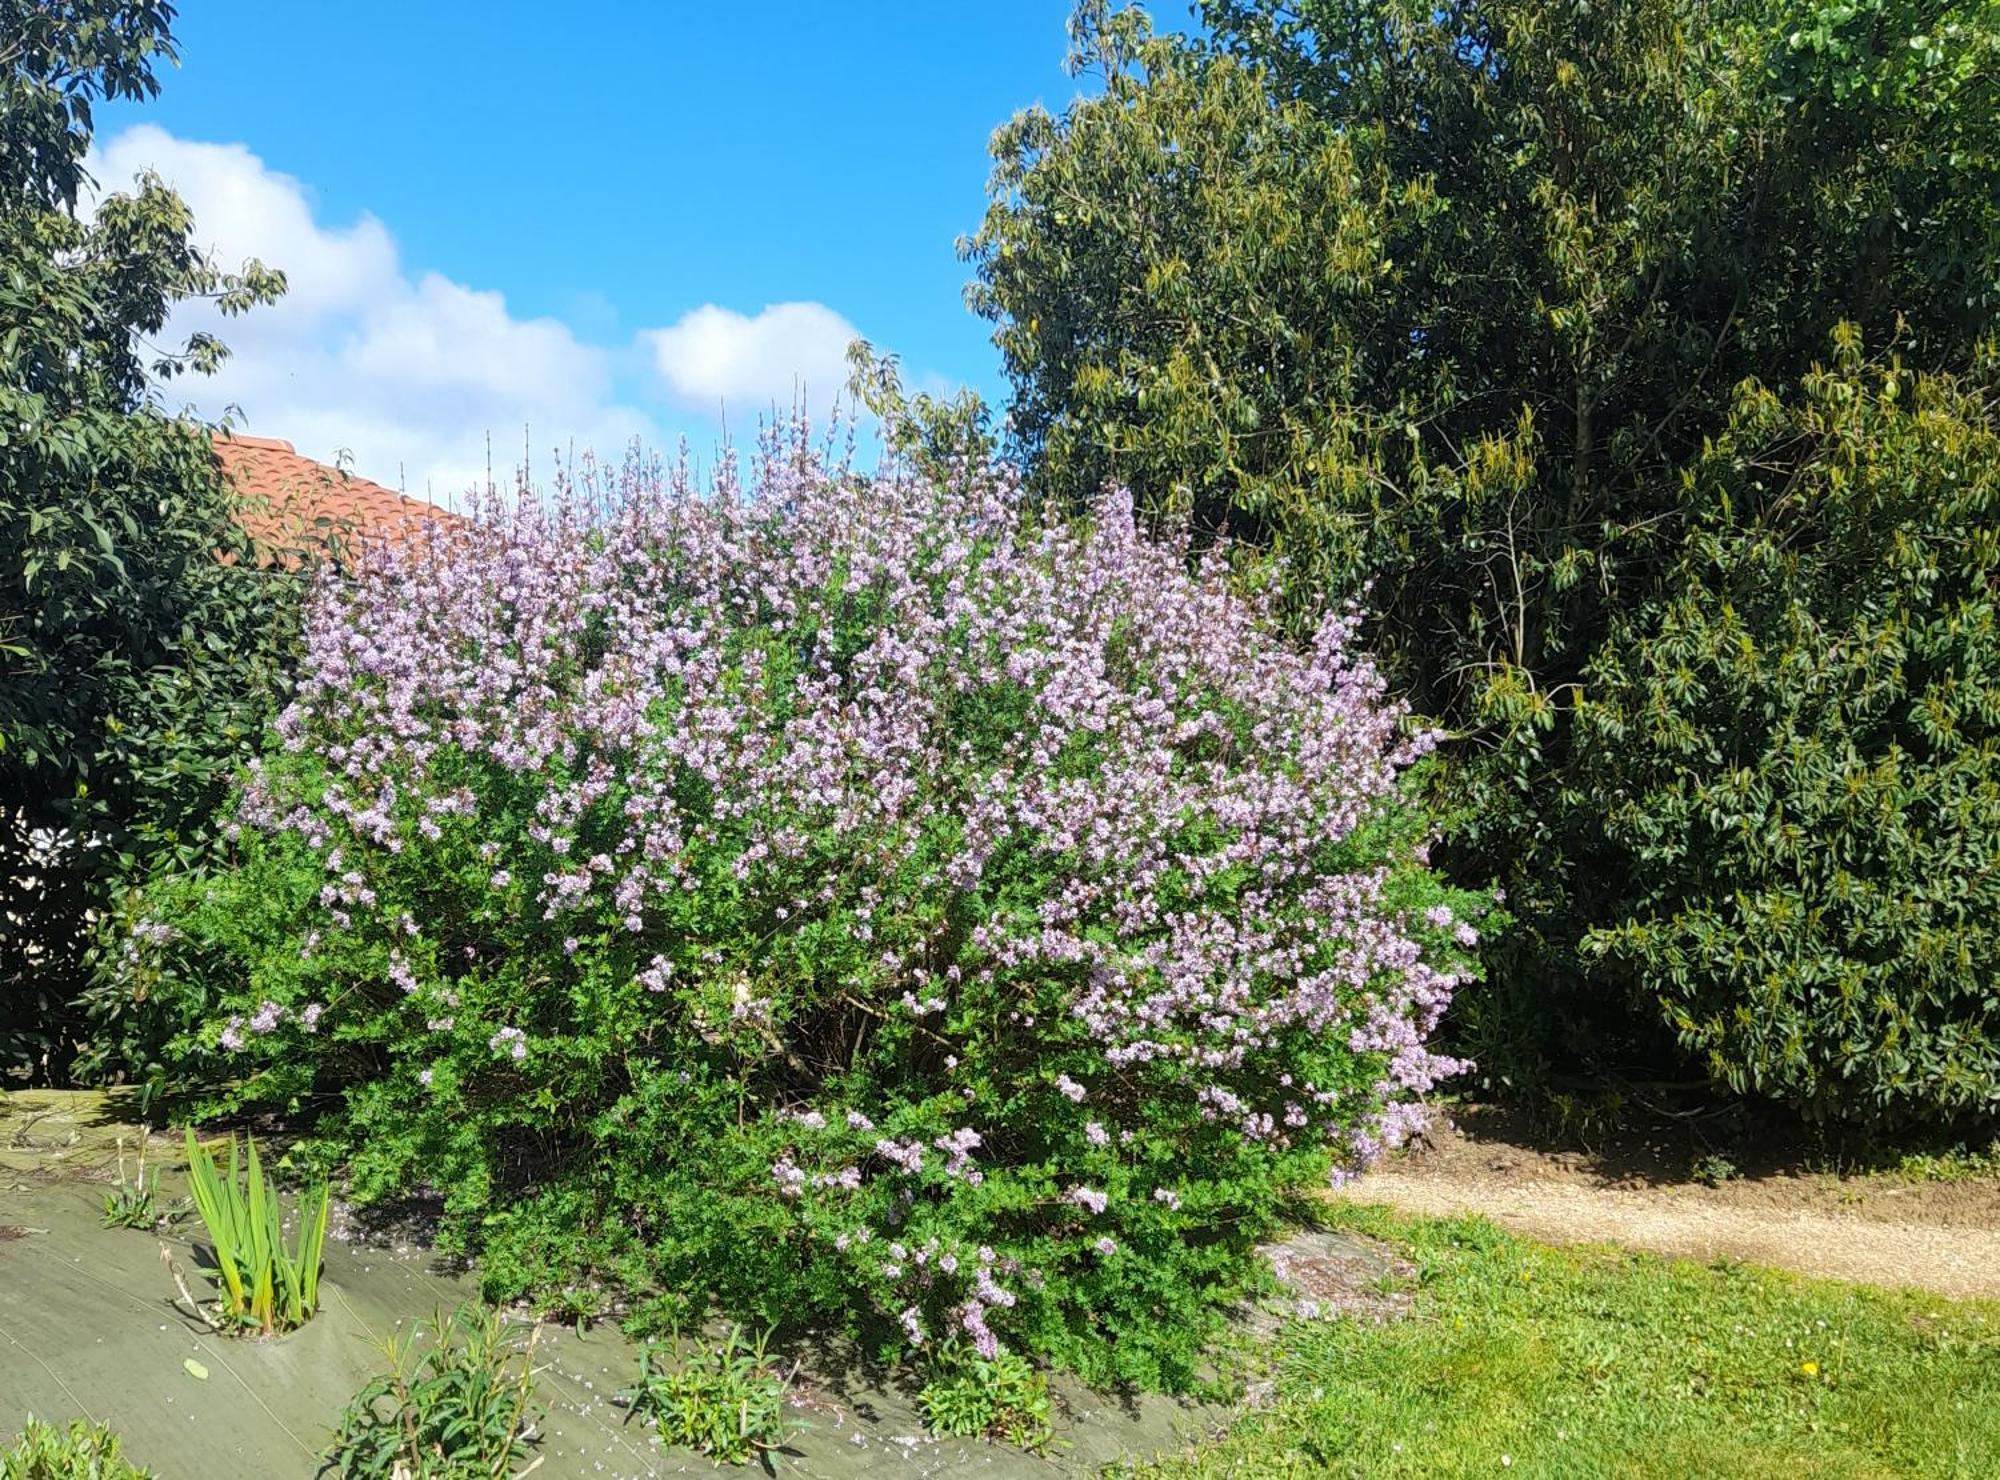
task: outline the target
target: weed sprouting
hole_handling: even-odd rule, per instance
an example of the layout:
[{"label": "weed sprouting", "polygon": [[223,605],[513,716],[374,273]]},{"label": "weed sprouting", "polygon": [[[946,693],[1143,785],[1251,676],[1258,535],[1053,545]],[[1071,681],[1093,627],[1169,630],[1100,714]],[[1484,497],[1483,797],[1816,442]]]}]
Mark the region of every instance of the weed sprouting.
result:
[{"label": "weed sprouting", "polygon": [[542,1328],[538,1323],[522,1348],[509,1343],[500,1316],[468,1304],[449,1315],[434,1313],[426,1348],[422,1324],[384,1345],[389,1369],[370,1380],[344,1409],[325,1464],[349,1480],[429,1480],[433,1477],[503,1477],[525,1458],[536,1441],[533,1358]]},{"label": "weed sprouting", "polygon": [[632,1415],[653,1421],[662,1442],[691,1448],[723,1463],[742,1464],[760,1460],[770,1469],[775,1454],[799,1424],[785,1415],[784,1401],[791,1374],[778,1372],[767,1351],[768,1333],[751,1343],[737,1324],[719,1345],[703,1349],[684,1361],[675,1359],[669,1346],[649,1346],[643,1350],[637,1386],[619,1396]]},{"label": "weed sprouting", "polygon": [[151,1230],[164,1214],[158,1202],[158,1170],[154,1167],[149,1173],[146,1156],[147,1148],[145,1138],[141,1138],[135,1177],[127,1177],[124,1137],[118,1139],[118,1182],[114,1189],[105,1195],[101,1219],[105,1227]]}]

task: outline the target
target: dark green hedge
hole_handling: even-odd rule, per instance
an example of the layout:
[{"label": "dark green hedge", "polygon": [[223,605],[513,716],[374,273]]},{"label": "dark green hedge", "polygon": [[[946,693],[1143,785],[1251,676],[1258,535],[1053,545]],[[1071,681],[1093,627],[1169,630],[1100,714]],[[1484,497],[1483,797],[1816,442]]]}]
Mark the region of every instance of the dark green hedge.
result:
[{"label": "dark green hedge", "polygon": [[2000,542],[2000,448],[1991,360],[1963,381],[1863,363],[1850,333],[1833,370],[1811,376],[1794,404],[1746,385],[1727,429],[1685,476],[1686,537],[1659,598],[1618,623],[1593,664],[1578,730],[1577,784],[1625,858],[1622,907],[1587,939],[1729,1087],[1780,1098],[1820,1117],[1946,1120],[2000,1109]]}]

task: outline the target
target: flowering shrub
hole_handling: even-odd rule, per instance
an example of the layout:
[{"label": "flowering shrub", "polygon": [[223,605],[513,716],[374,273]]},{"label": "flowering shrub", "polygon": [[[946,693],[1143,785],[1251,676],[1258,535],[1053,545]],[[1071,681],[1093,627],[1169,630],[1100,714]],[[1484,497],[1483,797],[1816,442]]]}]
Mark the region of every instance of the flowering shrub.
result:
[{"label": "flowering shrub", "polygon": [[638,1294],[637,1319],[677,1320],[708,1300],[758,1320],[838,1319],[911,1348],[1028,1351],[1101,1376],[1184,1385],[1211,1310],[1245,1286],[1254,1243],[1290,1189],[1357,1169],[1412,1128],[1418,1095],[1455,1069],[1424,1041],[1469,965],[1480,901],[1448,892],[1424,867],[1425,827],[1397,780],[1425,751],[1336,614],[1302,653],[1208,561],[1139,537],[1125,508],[1078,527],[1037,526],[1004,471],[966,473],[940,486],[894,470],[870,481],[823,464],[797,434],[765,443],[747,488],[726,461],[708,489],[635,462],[402,551],[317,590],[298,695],[240,796],[236,867],[222,878],[160,887],[130,937],[129,992],[179,1019],[177,1066],[229,1087],[215,1107],[327,1108],[318,1135],[366,1198],[436,1186],[496,1295],[595,1277]]}]

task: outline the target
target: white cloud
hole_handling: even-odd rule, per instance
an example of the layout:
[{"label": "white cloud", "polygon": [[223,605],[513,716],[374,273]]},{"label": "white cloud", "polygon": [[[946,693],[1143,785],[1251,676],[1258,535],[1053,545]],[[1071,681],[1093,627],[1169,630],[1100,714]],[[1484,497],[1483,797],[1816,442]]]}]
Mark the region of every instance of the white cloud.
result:
[{"label": "white cloud", "polygon": [[[634,436],[657,448],[668,441],[645,401],[708,421],[726,412],[739,440],[757,418],[801,401],[821,420],[847,384],[846,350],[859,331],[843,315],[817,302],[776,302],[751,316],[710,303],[615,346],[588,342],[560,319],[516,317],[501,294],[407,267],[386,224],[367,212],[345,226],[321,222],[305,184],[270,167],[246,146],[184,140],[150,124],[127,129],[95,149],[89,166],[105,192],[127,189],[140,171],[155,171],[187,201],[199,242],[231,269],[252,256],[287,274],[288,292],[277,303],[225,321],[208,305],[185,305],[160,338],[171,346],[199,328],[215,332],[233,353],[216,376],[177,378],[163,393],[174,406],[189,403],[211,420],[235,410],[240,431],[284,439],[323,462],[342,458],[361,476],[446,501],[484,482],[489,462],[504,481],[529,449],[543,475],[551,448],[617,455]],[[599,299],[584,316],[609,331],[617,316]]]},{"label": "white cloud", "polygon": [[692,310],[669,327],[641,334],[668,393],[686,408],[713,414],[719,409],[752,418],[802,401],[820,417],[843,392],[848,378],[847,349],[860,332],[841,314],[815,301],[771,304],[752,317],[711,303]]},{"label": "white cloud", "polygon": [[165,393],[214,417],[240,407],[242,431],[287,439],[307,454],[328,461],[345,452],[356,474],[444,499],[484,481],[490,433],[496,469],[512,470],[527,439],[539,457],[554,445],[616,454],[633,436],[661,440],[650,415],[614,394],[611,351],[581,341],[558,319],[515,317],[500,293],[473,289],[435,273],[410,274],[383,222],[366,213],[346,227],[320,224],[304,187],[242,146],[184,141],[148,124],[118,134],[97,152],[90,165],[103,190],[125,189],[143,168],[157,171],[189,203],[200,244],[211,247],[227,267],[253,256],[287,273],[289,292],[277,304],[224,322],[207,306],[187,306],[163,336],[171,344],[197,328],[212,328],[234,352],[217,376],[177,379]]}]

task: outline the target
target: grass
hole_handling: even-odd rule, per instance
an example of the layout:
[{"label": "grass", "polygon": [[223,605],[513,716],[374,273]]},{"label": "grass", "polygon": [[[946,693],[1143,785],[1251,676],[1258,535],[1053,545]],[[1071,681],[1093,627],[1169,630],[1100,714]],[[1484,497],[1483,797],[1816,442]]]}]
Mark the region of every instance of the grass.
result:
[{"label": "grass", "polygon": [[1602,1249],[1556,1249],[1513,1238],[1481,1219],[1407,1220],[1376,1209],[1340,1206],[1329,1217],[1333,1225],[1387,1239],[1419,1269],[1413,1316],[1384,1328],[1343,1321],[1294,1325],[1275,1351],[1273,1397],[1220,1440],[1135,1473],[1158,1480],[1335,1475],[1438,1476],[1977,1476],[2000,1475],[2000,1306],[1804,1280],[1738,1265],[1708,1266]]}]

